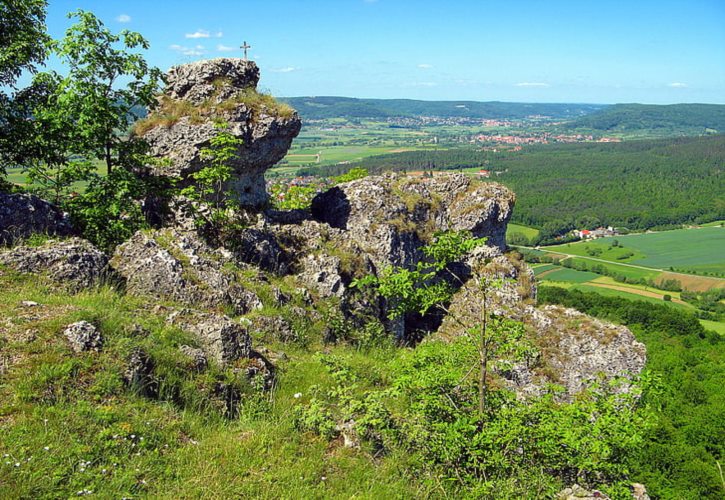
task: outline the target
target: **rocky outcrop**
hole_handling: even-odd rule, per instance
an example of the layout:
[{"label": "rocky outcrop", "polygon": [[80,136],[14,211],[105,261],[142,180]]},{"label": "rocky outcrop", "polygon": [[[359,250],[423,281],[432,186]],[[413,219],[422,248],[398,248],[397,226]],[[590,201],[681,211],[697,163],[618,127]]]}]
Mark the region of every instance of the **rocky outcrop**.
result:
[{"label": "rocky outcrop", "polygon": [[412,266],[422,257],[419,249],[435,232],[450,229],[471,231],[475,237],[488,237],[487,245],[502,252],[505,248],[505,230],[512,213],[515,197],[512,192],[503,186],[493,183],[479,183],[462,174],[441,175],[431,178],[413,178],[402,175],[390,175],[368,177],[337,186],[317,196],[312,203],[312,214],[316,220],[345,231],[347,237],[355,241],[369,256],[378,268],[387,265]]},{"label": "rocky outcrop", "polygon": [[263,306],[257,295],[241,286],[234,272],[226,266],[233,263],[232,254],[222,249],[212,249],[196,233],[174,229],[165,229],[156,231],[139,231],[130,240],[118,247],[110,263],[118,273],[125,278],[127,291],[134,294],[158,297],[176,301],[195,307],[202,306],[213,307],[232,306],[238,314],[244,314]]},{"label": "rocky outcrop", "polygon": [[86,321],[80,321],[69,325],[65,328],[63,334],[69,342],[73,351],[77,353],[88,351],[99,351],[102,347],[103,343],[103,339],[100,333],[94,325]]},{"label": "rocky outcrop", "polygon": [[[599,320],[575,310],[558,306],[548,305],[538,309],[530,308],[524,319],[541,354],[539,362],[529,367],[518,366],[517,375],[512,379],[514,389],[521,394],[537,394],[541,392],[543,382],[550,382],[564,387],[567,395],[573,396],[596,381],[612,381],[620,377],[627,379],[642,372],[646,361],[646,347],[638,341],[627,327]],[[630,386],[625,383],[614,390],[626,391]]]},{"label": "rocky outcrop", "polygon": [[0,263],[22,273],[44,273],[52,280],[70,291],[75,292],[92,287],[97,286],[110,279],[115,279],[108,266],[108,258],[88,241],[77,238],[73,238],[66,240],[51,240],[38,247],[26,246],[19,246],[0,253]]},{"label": "rocky outcrop", "polygon": [[[524,323],[535,351],[528,359],[515,360],[499,373],[505,383],[521,397],[540,395],[550,382],[564,387],[563,399],[570,399],[595,381],[607,381],[639,374],[644,367],[646,356],[645,346],[637,341],[632,333],[625,327],[598,320],[577,311],[556,306],[535,307],[535,280],[529,267],[511,255],[482,259],[474,254],[468,261],[475,274],[455,295],[449,307],[450,314],[444,319],[436,334],[436,338],[449,339],[462,334],[463,325],[470,327],[481,324],[484,303],[489,311]],[[624,384],[615,390],[626,391],[628,386]]]},{"label": "rocky outcrop", "polygon": [[68,236],[74,233],[68,216],[52,204],[32,194],[10,194],[0,193],[0,245],[8,245],[28,237],[33,234],[39,234],[51,236]]},{"label": "rocky outcrop", "polygon": [[172,68],[167,76],[167,86],[157,111],[151,113],[143,128],[137,128],[150,146],[151,155],[165,160],[169,163],[152,167],[154,174],[176,178],[181,186],[194,182],[189,176],[206,165],[201,152],[219,132],[214,123],[224,122],[228,125],[226,130],[244,143],[238,148],[238,155],[229,161],[235,172],[227,187],[229,194],[244,206],[261,207],[267,200],[264,172],[284,157],[293,139],[300,132],[301,122],[295,111],[285,105],[277,103],[270,97],[257,93],[256,86],[259,79],[259,70],[254,62],[240,59],[223,58],[196,62]]},{"label": "rocky outcrop", "polygon": [[167,318],[168,323],[190,333],[198,340],[206,354],[220,365],[225,366],[241,358],[249,358],[252,352],[251,341],[247,326],[232,320],[226,316],[185,309],[172,312]]}]

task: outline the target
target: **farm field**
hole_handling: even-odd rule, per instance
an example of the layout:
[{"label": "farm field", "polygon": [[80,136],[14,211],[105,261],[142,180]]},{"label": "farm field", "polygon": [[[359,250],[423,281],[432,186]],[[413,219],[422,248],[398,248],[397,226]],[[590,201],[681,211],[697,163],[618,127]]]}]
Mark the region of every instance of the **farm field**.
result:
[{"label": "farm field", "polygon": [[507,226],[507,239],[511,235],[517,233],[521,234],[530,240],[538,236],[539,234],[539,230],[535,228],[530,227],[517,224],[509,223]]},{"label": "farm field", "polygon": [[[608,237],[593,241],[587,241],[547,247],[547,250],[617,262],[624,262],[660,270],[666,270],[697,274],[707,273],[725,276],[725,229],[718,224],[695,228]],[[615,239],[620,246],[611,246]]]}]

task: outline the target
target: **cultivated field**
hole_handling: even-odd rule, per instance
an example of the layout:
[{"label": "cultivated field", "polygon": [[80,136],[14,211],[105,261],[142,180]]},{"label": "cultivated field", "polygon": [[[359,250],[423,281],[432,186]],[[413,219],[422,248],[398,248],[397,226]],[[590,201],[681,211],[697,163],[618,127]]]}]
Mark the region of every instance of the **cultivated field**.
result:
[{"label": "cultivated field", "polygon": [[[616,262],[623,262],[663,271],[674,271],[701,275],[706,273],[712,275],[725,277],[725,229],[718,224],[703,227],[618,236],[549,247],[546,250]],[[616,239],[618,246],[612,246]]]}]

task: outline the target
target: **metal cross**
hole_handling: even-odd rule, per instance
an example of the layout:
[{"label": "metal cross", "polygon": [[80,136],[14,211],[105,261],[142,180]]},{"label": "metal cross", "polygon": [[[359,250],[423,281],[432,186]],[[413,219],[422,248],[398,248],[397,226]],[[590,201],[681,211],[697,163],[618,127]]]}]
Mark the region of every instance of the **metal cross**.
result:
[{"label": "metal cross", "polygon": [[244,51],[244,59],[245,61],[248,60],[247,57],[247,50],[252,47],[246,43],[248,42],[244,41],[244,44],[241,46],[239,47],[242,48]]}]

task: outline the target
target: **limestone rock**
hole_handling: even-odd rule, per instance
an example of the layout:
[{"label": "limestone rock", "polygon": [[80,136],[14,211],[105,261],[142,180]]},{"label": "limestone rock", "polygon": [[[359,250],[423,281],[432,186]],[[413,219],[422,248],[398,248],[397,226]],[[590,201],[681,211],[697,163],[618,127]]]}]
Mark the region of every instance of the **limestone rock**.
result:
[{"label": "limestone rock", "polygon": [[321,297],[326,298],[335,296],[340,297],[344,295],[346,288],[341,275],[340,260],[338,257],[321,254],[322,255],[308,255],[302,261],[302,273],[298,275],[298,278],[309,287],[315,290]]},{"label": "limestone rock", "polygon": [[312,214],[315,219],[342,230],[368,253],[377,267],[388,265],[412,266],[421,258],[419,248],[436,231],[452,229],[470,231],[477,237],[488,236],[487,245],[501,252],[505,249],[505,230],[515,202],[514,194],[503,186],[493,183],[480,184],[461,174],[445,174],[430,178],[414,178],[393,174],[373,176],[342,184],[318,195],[312,202]]},{"label": "limestone rock", "polygon": [[12,194],[0,193],[0,245],[8,245],[20,239],[26,238],[33,234],[40,234],[54,236],[68,236],[74,233],[68,216],[52,204],[32,194]]},{"label": "limestone rock", "polygon": [[557,495],[557,500],[609,500],[609,497],[605,494],[598,490],[588,490],[576,484],[563,490]]},{"label": "limestone rock", "polygon": [[113,276],[108,267],[108,258],[88,241],[77,238],[72,238],[67,240],[51,240],[38,247],[24,246],[15,247],[9,250],[0,252],[0,263],[23,273],[46,273],[54,281],[73,292],[99,285]]},{"label": "limestone rock", "polygon": [[207,357],[203,349],[195,348],[187,345],[183,345],[178,348],[189,360],[191,364],[192,370],[199,372],[203,371],[207,368],[208,364]]},{"label": "limestone rock", "polygon": [[285,274],[288,268],[289,257],[281,246],[272,232],[252,227],[241,231],[234,242],[234,253],[237,260],[260,268],[268,271],[280,274]]},{"label": "limestone rock", "polygon": [[102,347],[103,343],[103,339],[100,333],[94,325],[86,321],[80,321],[69,325],[65,328],[63,334],[68,340],[73,351],[77,353],[88,351],[99,351]]},{"label": "limestone rock", "polygon": [[[228,89],[238,89],[257,86],[260,77],[258,68],[254,62],[241,59],[229,58],[218,58],[218,59],[198,61],[178,66],[172,67],[166,76],[166,94],[175,99],[183,99],[197,105],[210,98],[220,89],[217,80],[222,77],[228,80]],[[231,97],[232,93],[219,97],[224,98]]]},{"label": "limestone rock", "polygon": [[[627,328],[599,320],[577,311],[556,306],[534,307],[535,283],[530,268],[510,254],[476,262],[475,254],[469,261],[480,278],[472,278],[455,294],[449,308],[451,315],[445,318],[436,334],[437,338],[448,339],[461,335],[461,323],[470,327],[479,324],[483,312],[484,296],[481,277],[501,280],[497,286],[489,286],[486,294],[488,311],[523,322],[538,353],[529,359],[514,363],[511,368],[499,373],[509,387],[522,397],[540,395],[548,382],[561,385],[565,390],[560,399],[568,400],[601,377],[606,381],[638,374],[643,370],[646,359],[646,347],[637,341]],[[626,384],[616,390],[623,391],[629,390]]]},{"label": "limestone rock", "polygon": [[[532,326],[541,354],[541,362],[538,366],[526,371],[515,386],[516,391],[525,394],[538,394],[543,381],[553,382],[564,387],[567,395],[574,395],[601,377],[606,381],[639,374],[643,370],[646,360],[646,347],[638,341],[627,327],[599,320],[576,310],[552,305],[548,305],[539,309],[538,314],[524,317],[524,321]],[[620,391],[629,390],[626,384],[616,389]]]},{"label": "limestone rock", "polygon": [[196,111],[182,114],[166,126],[160,124],[142,132],[143,138],[149,143],[152,156],[171,160],[169,165],[151,167],[155,174],[176,178],[182,187],[194,181],[188,176],[205,166],[200,152],[218,132],[214,122],[221,120],[228,124],[227,131],[243,142],[236,157],[230,161],[235,174],[226,187],[243,206],[261,207],[267,200],[264,172],[284,157],[293,139],[300,132],[301,120],[291,109],[276,104],[269,98],[260,97],[255,90],[259,77],[259,70],[254,62],[230,57],[196,62],[172,68],[167,76],[167,87],[161,102],[162,107],[170,103],[178,109],[189,107]]},{"label": "limestone rock", "polygon": [[262,307],[262,303],[254,293],[243,288],[238,282],[234,273],[225,269],[225,265],[230,263],[230,256],[221,250],[212,249],[196,233],[170,229],[164,229],[159,231],[149,232],[139,231],[129,240],[117,248],[111,263],[118,273],[126,279],[128,292],[140,295],[160,297],[181,302],[194,307],[201,305],[212,307],[231,305],[239,315]]},{"label": "limestone rock", "polygon": [[148,397],[156,397],[158,390],[158,383],[154,376],[154,362],[148,354],[140,348],[135,348],[128,358],[123,378],[127,386],[141,395]]},{"label": "limestone rock", "polygon": [[297,340],[298,336],[296,332],[290,323],[280,316],[260,316],[253,319],[251,328],[253,332],[258,332],[262,334],[281,341],[286,342]]},{"label": "limestone rock", "polygon": [[248,328],[226,316],[185,309],[170,314],[167,319],[168,323],[178,327],[194,335],[202,346],[205,353],[219,364],[223,366],[241,358],[249,358],[252,352],[251,347],[251,338],[248,332]]}]

